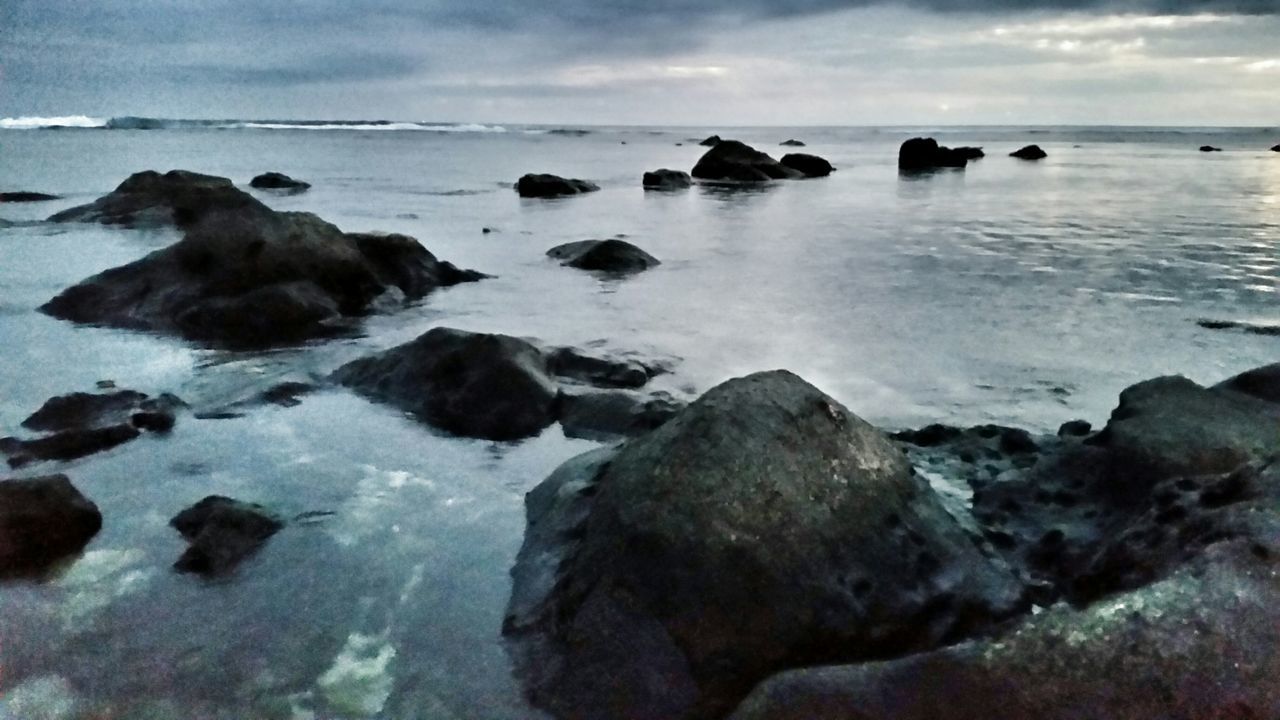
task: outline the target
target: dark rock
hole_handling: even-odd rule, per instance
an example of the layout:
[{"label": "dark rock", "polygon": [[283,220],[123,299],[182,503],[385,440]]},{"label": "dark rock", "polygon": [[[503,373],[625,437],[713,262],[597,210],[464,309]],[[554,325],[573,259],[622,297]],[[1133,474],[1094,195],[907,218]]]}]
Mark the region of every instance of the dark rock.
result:
[{"label": "dark rock", "polygon": [[785,166],[800,172],[806,177],[825,177],[835,170],[828,161],[818,156],[800,153],[792,153],[783,156],[780,163]]},{"label": "dark rock", "polygon": [[546,359],[535,345],[506,335],[472,333],[443,327],[432,329],[415,340],[379,354],[348,363],[334,372],[333,379],[371,398],[410,411],[434,426],[458,435],[496,440],[514,440],[535,435],[555,421],[558,388],[547,372]]},{"label": "dark rock", "polygon": [[898,158],[898,168],[903,171],[922,171],[940,168],[964,168],[967,163],[967,155],[938,144],[933,138],[917,138],[906,140],[900,147]]},{"label": "dark rock", "polygon": [[64,474],[25,479],[11,479],[0,482],[0,579],[5,578],[40,575],[61,559],[80,552],[101,527],[102,517],[97,507],[76,489]]},{"label": "dark rock", "polygon": [[251,187],[262,189],[272,189],[291,190],[297,192],[305,190],[311,187],[310,183],[294,179],[286,175],[276,172],[268,172],[254,177],[250,183]]},{"label": "dark rock", "polygon": [[717,143],[701,157],[690,173],[696,179],[741,182],[754,182],[801,177],[801,173],[783,165],[768,155],[738,141],[726,140]]},{"label": "dark rock", "polygon": [[974,160],[984,158],[985,154],[981,147],[963,146],[961,147],[954,148],[953,152],[963,157],[967,160]]},{"label": "dark rock", "polygon": [[179,531],[191,544],[173,566],[179,571],[207,575],[217,575],[229,572],[284,526],[280,520],[259,505],[246,503],[221,496],[209,496],[171,518],[170,525]]},{"label": "dark rock", "polygon": [[46,401],[38,410],[23,421],[21,426],[34,431],[56,431],[124,422],[149,398],[146,394],[131,390],[121,390],[116,392],[101,394],[77,392],[52,398]]},{"label": "dark rock", "polygon": [[1245,394],[1272,403],[1280,403],[1280,362],[1244,372],[1214,386],[1214,390],[1222,390]]},{"label": "dark rock", "polygon": [[1280,144],[1278,144],[1274,146],[1270,149],[1274,152],[1280,152]]},{"label": "dark rock", "polygon": [[717,145],[722,142],[721,138],[717,135],[713,135],[706,138],[698,143],[701,146],[709,147],[713,147]]},{"label": "dark rock", "polygon": [[806,145],[804,142],[797,140],[793,139],[789,139],[780,143],[781,146],[796,147],[802,147]]},{"label": "dark rock", "polygon": [[35,461],[59,460],[64,461],[78,458],[106,450],[134,439],[140,435],[140,431],[131,424],[119,424],[103,427],[62,431],[46,437],[29,440],[20,440],[12,437],[0,439],[0,451],[9,456],[8,462],[11,467],[22,467]]},{"label": "dark rock", "polygon": [[639,388],[645,385],[651,377],[661,372],[660,368],[647,366],[637,360],[607,358],[588,354],[574,348],[565,347],[552,350],[547,357],[548,371],[557,376],[578,380],[593,386],[613,388]]},{"label": "dark rock", "polygon": [[1024,147],[1011,153],[1009,156],[1025,160],[1038,160],[1047,157],[1047,153],[1037,145],[1032,144]]},{"label": "dark rock", "polygon": [[621,391],[604,392],[562,393],[560,400],[559,420],[567,437],[604,441],[640,435],[659,427],[678,413],[685,405],[662,391],[647,396]]},{"label": "dark rock", "polygon": [[1060,426],[1057,432],[1057,437],[1080,437],[1088,435],[1092,430],[1092,426],[1089,422],[1082,420],[1072,420],[1064,423]]},{"label": "dark rock", "polygon": [[1221,152],[1222,150],[1221,148],[1209,145],[1204,145],[1199,148],[1200,152]]},{"label": "dark rock", "polygon": [[401,235],[346,234],[310,213],[276,213],[246,195],[248,202],[235,211],[209,210],[190,224],[182,241],[129,264],[106,271],[64,291],[40,308],[47,314],[71,321],[175,334],[189,339],[240,347],[258,347],[329,335],[345,330],[390,289],[401,298],[416,299],[439,287],[484,277],[439,261],[411,238]]},{"label": "dark rock", "polygon": [[316,388],[313,384],[295,381],[287,381],[275,385],[260,393],[259,398],[264,402],[285,407],[294,407],[300,404],[299,396],[313,392]]},{"label": "dark rock", "polygon": [[174,426],[176,409],[186,406],[181,400],[167,393],[154,398],[133,390],[122,390],[105,394],[73,393],[52,398],[21,424],[27,429],[51,433],[45,437],[33,439],[4,438],[0,445],[0,451],[8,455],[10,467],[19,467],[39,460],[69,460],[106,450],[136,438],[142,430],[165,433]]},{"label": "dark rock", "polygon": [[690,187],[692,183],[690,175],[682,171],[667,169],[661,169],[644,173],[642,182],[645,189],[666,190],[680,189]]},{"label": "dark rock", "polygon": [[526,174],[520,178],[515,187],[520,197],[543,198],[580,194],[600,190],[597,185],[588,181],[576,179],[569,179],[549,174]]},{"label": "dark rock", "polygon": [[759,680],[780,669],[811,664],[892,657],[925,650],[972,635],[1025,608],[1022,585],[1002,562],[983,555],[923,479],[913,475],[905,457],[879,432],[793,374],[779,371],[733,380],[715,388],[659,428],[620,447],[573,459],[527,496],[529,526],[513,573],[515,584],[504,628],[533,701],[561,718],[720,718]]},{"label": "dark rock", "polygon": [[137,227],[188,226],[215,211],[243,211],[270,212],[268,208],[246,193],[236,188],[229,179],[173,169],[164,175],[150,170],[132,175],[113,191],[92,203],[59,212],[48,219],[53,222],[93,222]]},{"label": "dark rock", "polygon": [[556,246],[547,251],[548,256],[561,261],[562,264],[580,269],[613,273],[631,273],[641,271],[657,265],[661,262],[638,247],[625,241],[616,239],[584,240]]},{"label": "dark rock", "polygon": [[1280,336],[1280,323],[1262,323],[1241,321],[1206,319],[1201,319],[1196,322],[1201,328],[1216,330],[1237,330],[1251,334],[1267,336]]},{"label": "dark rock", "polygon": [[12,192],[0,192],[0,203],[35,202],[47,201],[60,199],[60,196],[37,192],[23,191],[14,191]]}]

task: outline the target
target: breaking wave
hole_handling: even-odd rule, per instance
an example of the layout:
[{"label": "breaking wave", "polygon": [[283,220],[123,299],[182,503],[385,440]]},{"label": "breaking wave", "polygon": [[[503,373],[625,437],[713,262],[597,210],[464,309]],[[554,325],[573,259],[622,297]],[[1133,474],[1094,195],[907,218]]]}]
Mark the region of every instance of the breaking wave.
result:
[{"label": "breaking wave", "polygon": [[289,120],[201,120],[156,118],[129,116],[98,118],[80,115],[55,117],[28,116],[12,118],[0,118],[0,129],[21,130],[75,128],[84,129],[133,130],[196,129],[234,130],[239,129],[272,130],[340,130],[363,131],[408,131],[450,133],[502,133],[508,131],[504,126],[473,123],[449,123],[405,122],[381,120],[367,121],[342,121],[320,120],[295,121]]}]

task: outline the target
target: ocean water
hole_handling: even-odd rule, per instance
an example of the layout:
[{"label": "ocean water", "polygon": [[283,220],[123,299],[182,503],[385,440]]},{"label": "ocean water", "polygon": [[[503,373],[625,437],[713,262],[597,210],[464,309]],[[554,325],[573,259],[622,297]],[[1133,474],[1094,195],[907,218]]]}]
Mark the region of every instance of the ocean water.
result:
[{"label": "ocean water", "polygon": [[[200,408],[226,406],[282,379],[319,378],[346,360],[404,342],[437,325],[534,337],[542,341],[676,359],[658,386],[689,399],[726,378],[779,366],[793,370],[881,427],[998,422],[1046,432],[1075,417],[1102,424],[1125,385],[1173,372],[1206,384],[1280,358],[1280,337],[1201,328],[1197,319],[1280,322],[1280,162],[1278,129],[1140,128],[564,128],[426,123],[167,121],[79,118],[0,120],[0,189],[58,193],[58,202],[1,205],[0,279],[0,435],[9,434],[46,398],[108,381],[149,392],[172,391]],[[37,465],[10,476],[63,472],[102,509],[106,524],[82,556],[54,581],[0,584],[0,718],[531,718],[499,637],[511,563],[523,535],[523,495],[562,461],[595,445],[564,437],[557,425],[531,441],[503,444],[452,438],[340,389],[324,389],[292,408],[254,407],[235,420],[182,419],[170,437],[148,437],[78,462]],[[177,233],[41,223],[40,218],[106,193],[132,172],[173,167],[224,175],[243,185],[260,171],[279,170],[314,184],[302,195],[254,194],[276,209],[313,211],[348,231],[389,230],[413,235],[440,257],[498,277],[437,292],[403,312],[371,318],[360,336],[259,353],[231,353],[140,333],[72,326],[34,310],[66,286],[176,241]],[[264,503],[289,516],[316,510],[334,513],[287,527],[230,577],[208,582],[169,570],[186,545],[165,523],[179,510],[211,493]],[[796,137],[840,168],[832,177],[731,190],[707,186],[671,193],[644,192],[638,179],[646,169],[692,167],[711,131],[781,156],[780,141]],[[559,266],[543,254],[556,243],[621,234],[663,260],[660,267],[625,280],[607,280]],[[964,170],[902,178],[894,162],[900,141],[927,132],[948,145],[983,145],[989,154]],[[601,192],[559,200],[521,200],[510,186],[524,172],[550,172],[597,181]],[[1034,141],[1050,154],[1038,164],[1013,160],[1006,153]]]}]

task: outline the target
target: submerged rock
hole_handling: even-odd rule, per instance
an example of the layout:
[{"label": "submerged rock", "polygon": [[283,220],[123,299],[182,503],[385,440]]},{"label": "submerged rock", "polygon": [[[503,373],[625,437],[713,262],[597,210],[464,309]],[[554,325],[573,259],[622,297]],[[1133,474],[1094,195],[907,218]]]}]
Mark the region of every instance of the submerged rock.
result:
[{"label": "submerged rock", "polygon": [[786,167],[770,156],[738,141],[726,140],[717,143],[701,157],[690,173],[696,179],[741,182],[755,182],[802,177],[799,171]]},{"label": "submerged rock", "polygon": [[1037,145],[1032,144],[1010,153],[1010,157],[1026,160],[1038,160],[1047,157],[1047,153]]},{"label": "submerged rock", "polygon": [[689,174],[681,171],[664,168],[644,173],[642,181],[644,189],[659,190],[670,190],[688,188],[693,183]]},{"label": "submerged rock", "polygon": [[561,261],[561,264],[584,270],[614,273],[630,273],[637,272],[659,265],[660,261],[635,245],[619,239],[607,239],[605,240],[584,240],[556,246],[547,251],[548,256]]},{"label": "submerged rock", "polygon": [[939,145],[935,139],[918,137],[905,141],[900,147],[898,157],[898,168],[904,171],[920,171],[941,168],[965,168],[969,154]]},{"label": "submerged rock", "polygon": [[528,530],[513,573],[515,582],[504,628],[532,700],[561,718],[720,718],[759,680],[781,669],[815,663],[890,657],[924,650],[967,637],[1024,608],[1023,587],[1004,562],[984,555],[885,436],[790,372],[778,371],[732,380],[713,389],[661,427],[626,444],[570,460],[527,496]]},{"label": "submerged rock", "polygon": [[13,191],[9,192],[0,192],[0,203],[40,202],[60,199],[61,196],[37,192],[25,191]]},{"label": "submerged rock", "polygon": [[229,179],[181,170],[173,170],[163,174],[153,171],[140,172],[130,176],[112,192],[89,204],[71,208],[55,214],[48,219],[52,222],[90,222],[137,227],[189,226],[214,211],[245,211],[270,212],[268,208],[246,193],[236,188]]},{"label": "submerged rock", "polygon": [[806,177],[825,177],[836,169],[826,160],[816,155],[798,153],[792,153],[783,156],[780,163],[785,166],[801,173]]},{"label": "submerged rock", "polygon": [[251,187],[262,189],[276,189],[302,191],[311,187],[310,183],[294,179],[287,175],[276,172],[268,172],[254,177],[250,183]]},{"label": "submerged rock", "polygon": [[520,197],[541,198],[555,197],[593,192],[599,190],[599,186],[589,181],[565,178],[549,174],[526,174],[520,178],[515,187]]},{"label": "submerged rock", "polygon": [[74,459],[106,450],[139,437],[142,431],[168,432],[176,423],[176,411],[185,405],[180,399],[167,393],[153,398],[132,389],[105,394],[75,393],[52,398],[21,424],[26,429],[49,433],[43,437],[25,440],[13,437],[0,438],[0,451],[9,456],[8,462],[11,467],[21,467],[36,461]]},{"label": "submerged rock", "polygon": [[173,565],[178,571],[207,575],[218,575],[231,571],[285,525],[260,505],[246,503],[221,496],[209,496],[170,519],[170,525],[192,544]]},{"label": "submerged rock", "polygon": [[66,476],[61,474],[27,479],[11,479],[0,482],[0,579],[40,575],[60,560],[80,552],[100,529],[102,518],[98,508],[75,488]]},{"label": "submerged rock", "polygon": [[205,187],[242,194],[246,200],[235,209],[206,209],[188,224],[182,241],[127,265],[108,270],[67,289],[40,308],[45,313],[66,320],[178,335],[189,339],[239,347],[259,347],[334,334],[351,326],[353,319],[373,309],[374,301],[390,291],[396,299],[418,299],[436,288],[486,277],[478,272],[461,270],[437,259],[414,240],[402,235],[346,234],[311,213],[279,213],[268,209],[221,178],[208,179],[208,183],[182,187],[193,194]]}]

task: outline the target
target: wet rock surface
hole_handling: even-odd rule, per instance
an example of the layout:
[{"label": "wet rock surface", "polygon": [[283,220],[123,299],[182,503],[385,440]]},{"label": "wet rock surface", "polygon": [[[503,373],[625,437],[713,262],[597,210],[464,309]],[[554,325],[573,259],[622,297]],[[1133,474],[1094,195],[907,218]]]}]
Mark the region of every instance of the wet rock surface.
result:
[{"label": "wet rock surface", "polygon": [[170,519],[170,525],[192,544],[175,563],[174,568],[179,571],[205,575],[221,575],[233,570],[250,555],[255,552],[273,535],[285,526],[283,522],[261,506],[219,496],[209,496]]},{"label": "wet rock surface", "polygon": [[597,191],[599,186],[589,181],[562,177],[550,174],[526,174],[519,179],[515,186],[516,190],[521,197],[538,198],[546,198],[580,194]]},{"label": "wet rock surface", "polygon": [[692,177],[704,180],[738,182],[755,182],[802,177],[802,173],[786,166],[765,153],[759,151],[741,142],[733,140],[722,140],[713,145],[699,160],[691,172]]},{"label": "wet rock surface", "polygon": [[691,176],[686,172],[665,168],[644,173],[642,180],[643,188],[651,190],[673,190],[691,187],[692,181]]},{"label": "wet rock surface", "polygon": [[603,240],[584,240],[556,246],[547,251],[548,256],[558,260],[564,265],[584,270],[612,273],[633,273],[648,269],[660,264],[659,260],[635,245],[623,240],[610,238]]},{"label": "wet rock surface", "polygon": [[101,528],[102,517],[97,507],[77,490],[66,476],[58,475],[0,481],[0,580],[22,577],[39,577],[59,561],[80,552]]},{"label": "wet rock surface", "polygon": [[251,196],[235,187],[229,179],[182,170],[173,170],[163,174],[153,171],[140,172],[130,176],[112,192],[91,203],[58,212],[48,219],[52,222],[90,222],[131,227],[145,227],[188,226],[213,211],[267,211],[266,207]]},{"label": "wet rock surface", "polygon": [[[122,197],[200,198],[239,195],[235,202],[211,203],[188,215],[183,240],[132,263],[102,272],[62,292],[39,309],[47,314],[70,321],[171,334],[198,341],[235,347],[264,347],[349,331],[357,318],[375,308],[421,297],[437,288],[485,277],[440,261],[411,238],[401,235],[347,234],[310,213],[275,212],[218,178],[170,174],[140,181],[137,174],[120,187],[160,187],[155,193],[125,192]],[[121,201],[114,194],[98,201],[112,208]]]},{"label": "wet rock surface", "polygon": [[46,433],[43,437],[24,439],[13,437],[0,438],[0,452],[6,454],[10,467],[21,467],[37,461],[70,460],[103,451],[137,438],[144,432],[162,433],[170,431],[176,422],[176,413],[186,405],[179,398],[166,393],[154,398],[134,390],[120,390],[115,392],[98,394],[78,392],[52,398],[22,423],[25,429]]},{"label": "wet rock surface", "polygon": [[941,168],[964,168],[967,164],[969,153],[939,145],[935,139],[918,137],[904,141],[899,150],[898,163],[899,170],[908,172],[925,171]]},{"label": "wet rock surface", "polygon": [[978,633],[1025,607],[1023,584],[1003,561],[964,530],[886,437],[795,375],[780,370],[730,381],[712,390],[656,430],[624,444],[570,460],[527,496],[529,527],[513,575],[516,581],[504,629],[532,699],[561,718],[708,718],[724,716],[759,680],[778,670],[811,663],[879,658],[928,649]]}]

